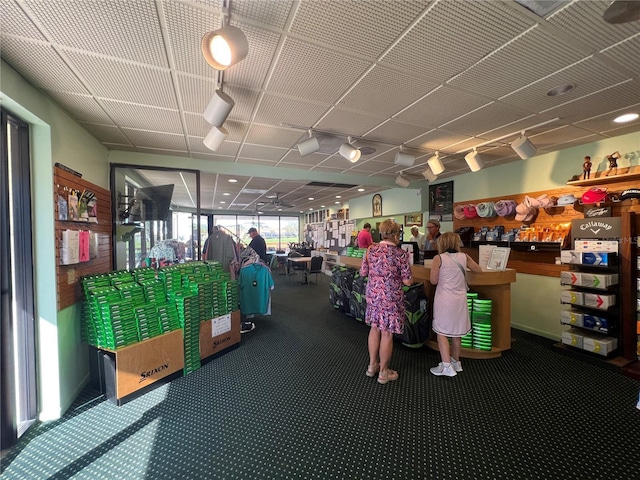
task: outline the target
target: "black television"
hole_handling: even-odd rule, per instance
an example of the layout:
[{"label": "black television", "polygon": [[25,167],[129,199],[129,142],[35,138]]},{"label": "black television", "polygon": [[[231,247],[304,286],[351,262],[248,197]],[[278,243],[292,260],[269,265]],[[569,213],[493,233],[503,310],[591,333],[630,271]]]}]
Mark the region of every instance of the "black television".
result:
[{"label": "black television", "polygon": [[413,257],[413,264],[420,265],[420,254],[419,247],[417,242],[400,242],[399,246],[404,250],[409,252]]},{"label": "black television", "polygon": [[174,188],[173,184],[148,187],[143,187],[138,189],[135,194],[135,204],[132,213],[134,220],[145,221],[152,221],[154,220],[167,221],[169,216],[170,206]]}]

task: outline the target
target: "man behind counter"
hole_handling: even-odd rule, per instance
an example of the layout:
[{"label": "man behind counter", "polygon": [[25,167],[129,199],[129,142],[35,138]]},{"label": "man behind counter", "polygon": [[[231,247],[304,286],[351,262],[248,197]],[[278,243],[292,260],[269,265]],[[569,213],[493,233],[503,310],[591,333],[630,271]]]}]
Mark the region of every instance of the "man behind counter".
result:
[{"label": "man behind counter", "polygon": [[441,236],[440,229],[440,223],[437,219],[433,219],[428,221],[427,226],[427,235],[424,250],[437,250],[437,238]]}]

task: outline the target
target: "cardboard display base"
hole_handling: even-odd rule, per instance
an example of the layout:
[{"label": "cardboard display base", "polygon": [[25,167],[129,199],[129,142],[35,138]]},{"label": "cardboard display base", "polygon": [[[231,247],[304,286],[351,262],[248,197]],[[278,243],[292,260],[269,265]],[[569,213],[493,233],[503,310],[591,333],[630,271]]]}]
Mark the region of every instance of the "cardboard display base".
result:
[{"label": "cardboard display base", "polygon": [[223,316],[208,320],[200,323],[200,358],[204,359],[217,354],[231,347],[240,343],[241,337],[240,329],[241,327],[241,318],[240,311],[236,310],[227,316]]}]

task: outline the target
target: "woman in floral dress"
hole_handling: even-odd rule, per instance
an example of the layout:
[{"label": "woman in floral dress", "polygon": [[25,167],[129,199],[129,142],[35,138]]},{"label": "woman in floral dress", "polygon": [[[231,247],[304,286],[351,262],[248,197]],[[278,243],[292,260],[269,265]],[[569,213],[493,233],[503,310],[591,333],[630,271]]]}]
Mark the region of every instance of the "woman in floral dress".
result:
[{"label": "woman in floral dress", "polygon": [[400,225],[390,219],[383,222],[379,229],[382,240],[379,244],[372,245],[367,251],[360,269],[360,274],[368,277],[366,292],[366,301],[367,305],[365,323],[371,327],[368,339],[369,364],[365,374],[369,377],[378,376],[377,380],[381,385],[398,379],[398,372],[388,368],[391,359],[393,347],[393,333],[402,334],[404,325],[404,294],[402,290],[403,284],[409,286],[413,283],[408,253],[398,247],[400,236]]}]

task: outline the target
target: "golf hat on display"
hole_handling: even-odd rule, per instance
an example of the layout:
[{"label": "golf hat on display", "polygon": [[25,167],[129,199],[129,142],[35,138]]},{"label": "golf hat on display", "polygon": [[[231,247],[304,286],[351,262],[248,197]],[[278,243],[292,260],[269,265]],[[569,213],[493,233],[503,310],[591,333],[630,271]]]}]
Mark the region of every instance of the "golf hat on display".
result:
[{"label": "golf hat on display", "polygon": [[607,191],[596,187],[592,187],[592,188],[585,192],[583,194],[581,199],[583,204],[594,204],[601,203],[607,200]]},{"label": "golf hat on display", "polygon": [[481,202],[476,205],[476,210],[479,217],[486,218],[493,217],[497,216],[494,202]]},{"label": "golf hat on display", "polygon": [[516,202],[512,200],[501,200],[495,203],[495,209],[498,216],[503,217],[513,215],[515,212],[516,206]]},{"label": "golf hat on display", "polygon": [[620,200],[636,199],[640,199],[640,189],[636,188],[630,188],[632,189],[627,189],[622,192],[619,197]]},{"label": "golf hat on display", "polygon": [[567,194],[559,197],[557,201],[557,205],[560,206],[564,206],[573,205],[577,200],[577,198],[572,194]]},{"label": "golf hat on display", "polygon": [[538,210],[523,203],[521,203],[516,206],[516,211],[515,220],[520,221],[525,221],[523,222],[531,221],[536,214]]},{"label": "golf hat on display", "polygon": [[457,205],[454,209],[454,214],[455,218],[461,220],[467,218],[465,217],[464,206],[462,205]]},{"label": "golf hat on display", "polygon": [[464,214],[466,218],[470,219],[475,218],[478,216],[475,205],[471,204],[468,204],[464,206]]}]

